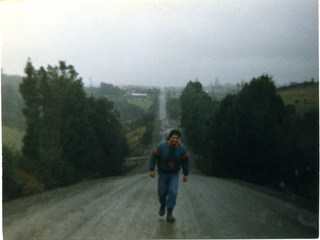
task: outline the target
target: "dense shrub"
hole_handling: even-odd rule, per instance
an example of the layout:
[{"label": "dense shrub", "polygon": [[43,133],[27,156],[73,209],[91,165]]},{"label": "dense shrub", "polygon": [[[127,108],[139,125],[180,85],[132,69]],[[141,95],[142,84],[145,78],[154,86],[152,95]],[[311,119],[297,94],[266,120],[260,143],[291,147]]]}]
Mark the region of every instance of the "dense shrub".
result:
[{"label": "dense shrub", "polygon": [[18,154],[12,152],[7,146],[3,145],[2,152],[2,160],[3,158],[2,165],[3,176],[2,180],[3,192],[3,197],[4,201],[22,196],[23,186],[22,181],[19,177],[17,173],[18,167],[17,162],[18,164]]}]

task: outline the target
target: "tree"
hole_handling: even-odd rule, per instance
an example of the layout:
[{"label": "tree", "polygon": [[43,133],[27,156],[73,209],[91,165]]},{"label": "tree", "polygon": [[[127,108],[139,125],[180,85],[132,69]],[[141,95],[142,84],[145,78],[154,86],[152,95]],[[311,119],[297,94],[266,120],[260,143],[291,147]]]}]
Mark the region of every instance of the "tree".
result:
[{"label": "tree", "polygon": [[26,119],[26,133],[22,140],[23,144],[22,151],[24,158],[23,166],[29,170],[34,171],[36,170],[35,165],[39,160],[40,142],[40,109],[41,105],[40,96],[38,85],[38,79],[36,75],[35,71],[29,59],[24,70],[27,76],[23,78],[22,82],[19,87],[19,91],[24,99],[25,106],[22,111]]},{"label": "tree", "polygon": [[193,150],[194,152],[205,155],[208,150],[207,131],[208,125],[207,123],[211,116],[214,107],[212,99],[207,93],[203,91],[202,86],[200,82],[194,82],[190,81],[182,92],[180,99],[182,113],[181,116],[181,125],[185,131],[184,132],[187,138],[188,144]]},{"label": "tree", "polygon": [[104,98],[100,99],[87,98],[83,88],[82,80],[71,64],[67,66],[65,62],[60,61],[57,67],[48,66],[46,70],[42,67],[35,72],[29,60],[26,69],[27,76],[19,88],[25,103],[24,113],[26,117],[27,133],[24,138],[23,157],[32,164],[33,169],[37,169],[37,173],[47,187],[67,185],[71,182],[88,177],[98,177],[119,174],[124,159],[128,153],[128,146],[122,134],[121,126],[118,120],[119,115],[113,108],[113,103]]},{"label": "tree", "polygon": [[264,75],[256,79],[254,78],[250,83],[245,85],[241,92],[235,96],[229,96],[221,102],[220,111],[217,113],[215,123],[217,127],[215,142],[217,146],[216,155],[225,167],[229,165],[229,171],[236,177],[256,182],[265,183],[270,179],[270,175],[274,176],[278,169],[281,147],[280,147],[285,135],[283,122],[286,111],[284,104],[280,96],[276,92],[276,88],[272,79],[268,75]]},{"label": "tree", "polygon": [[213,152],[211,156],[211,160],[213,163],[213,173],[218,176],[226,176],[231,177],[236,171],[237,173],[238,166],[233,163],[237,157],[239,150],[237,146],[236,131],[236,116],[235,107],[237,96],[235,95],[229,94],[222,100],[219,108],[212,118],[210,122],[209,130],[210,139],[213,143],[214,147]]},{"label": "tree", "polygon": [[191,140],[191,135],[189,134],[189,130],[192,126],[194,124],[191,120],[193,103],[194,103],[194,98],[196,98],[196,95],[199,94],[202,90],[202,84],[199,82],[195,82],[189,81],[189,82],[184,90],[183,90],[179,99],[180,101],[182,113],[181,111],[181,126],[187,131],[185,131],[188,141]]},{"label": "tree", "polygon": [[121,91],[119,87],[115,87],[111,84],[109,84],[101,82],[100,85],[100,87],[99,91],[101,96],[106,95],[117,95],[117,96],[121,95]]},{"label": "tree", "polygon": [[118,120],[119,116],[117,111],[114,110],[113,103],[109,101],[105,98],[100,98],[96,100],[90,97],[90,106],[89,120],[92,126],[97,139],[97,142],[94,147],[94,153],[95,157],[90,165],[94,167],[95,171],[99,172],[102,176],[117,175],[121,173],[121,169],[124,159],[129,153],[129,147],[127,142],[122,132],[122,128]]},{"label": "tree", "polygon": [[249,161],[250,169],[249,167],[250,174],[256,182],[261,181],[263,182],[269,178],[268,173],[274,175],[274,171],[276,171],[281,149],[278,148],[283,140],[284,132],[283,122],[286,110],[282,99],[278,93],[277,95],[275,85],[271,78],[267,75],[264,75],[257,79],[254,78],[250,83],[245,85],[239,95],[236,108],[237,120],[236,126],[241,150],[240,157],[243,163]]}]

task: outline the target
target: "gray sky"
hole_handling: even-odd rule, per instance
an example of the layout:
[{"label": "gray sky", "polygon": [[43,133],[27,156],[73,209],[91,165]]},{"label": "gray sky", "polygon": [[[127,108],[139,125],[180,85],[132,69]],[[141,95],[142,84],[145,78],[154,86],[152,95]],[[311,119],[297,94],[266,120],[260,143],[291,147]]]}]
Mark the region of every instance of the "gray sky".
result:
[{"label": "gray sky", "polygon": [[318,0],[118,0],[36,1],[32,0],[16,1],[5,1],[1,0],[1,66],[5,74],[15,74],[24,76],[24,67],[29,56],[35,68],[58,65],[60,59],[75,67],[86,86],[99,86],[100,81],[119,85],[185,86],[189,80],[198,79],[203,85],[214,84],[216,78],[221,83],[238,83],[242,80],[248,81],[263,74],[270,74],[277,84],[287,84],[293,81],[300,82],[319,78],[318,43]]}]

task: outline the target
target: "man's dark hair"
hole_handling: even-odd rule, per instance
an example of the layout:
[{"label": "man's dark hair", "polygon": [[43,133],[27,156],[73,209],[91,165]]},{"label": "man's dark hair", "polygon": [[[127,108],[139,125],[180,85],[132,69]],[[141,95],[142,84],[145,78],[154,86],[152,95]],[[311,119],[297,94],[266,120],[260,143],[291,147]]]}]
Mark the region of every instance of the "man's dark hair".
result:
[{"label": "man's dark hair", "polygon": [[173,130],[170,132],[167,140],[170,140],[168,139],[174,135],[178,135],[179,139],[181,135],[181,132],[180,131],[175,129],[176,130]]}]

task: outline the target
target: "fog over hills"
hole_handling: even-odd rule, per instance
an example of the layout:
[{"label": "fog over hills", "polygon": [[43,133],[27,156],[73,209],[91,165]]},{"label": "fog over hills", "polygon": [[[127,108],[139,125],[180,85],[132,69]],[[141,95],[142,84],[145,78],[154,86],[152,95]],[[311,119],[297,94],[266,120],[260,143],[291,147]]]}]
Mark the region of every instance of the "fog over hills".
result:
[{"label": "fog over hills", "polygon": [[222,85],[229,83],[237,84],[243,80],[249,82],[252,78],[267,74],[273,76],[277,85],[289,84],[293,81],[298,82],[309,81],[313,78],[318,82],[318,0],[281,0],[258,1],[245,0],[241,1],[205,0],[176,1],[168,0],[155,1],[137,0],[120,1],[116,0],[104,1],[85,1],[27,1],[1,2],[1,19],[4,23],[1,29],[1,64],[5,74],[22,75],[26,62],[29,57],[37,70],[40,66],[55,65],[61,60],[73,65],[83,80],[85,86],[99,86],[100,82],[107,82],[118,86],[137,85],[168,87],[173,86],[183,87],[191,80],[198,78],[204,86],[213,84],[217,78]]}]

